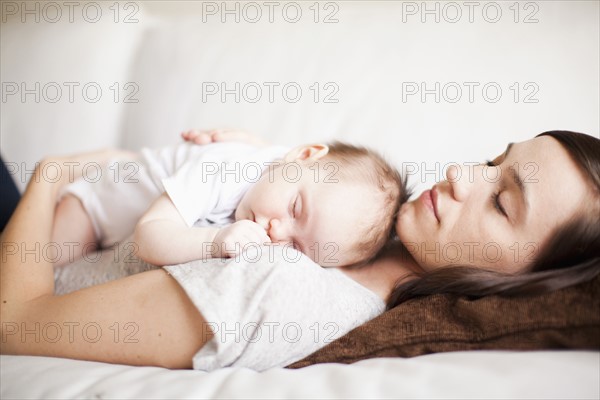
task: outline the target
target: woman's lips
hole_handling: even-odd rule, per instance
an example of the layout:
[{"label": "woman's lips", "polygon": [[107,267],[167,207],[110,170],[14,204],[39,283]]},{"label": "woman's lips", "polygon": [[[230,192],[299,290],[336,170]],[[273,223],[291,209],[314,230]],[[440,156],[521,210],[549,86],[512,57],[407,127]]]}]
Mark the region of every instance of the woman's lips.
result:
[{"label": "woman's lips", "polygon": [[440,220],[437,211],[437,192],[434,186],[431,190],[427,190],[423,192],[419,198],[420,201],[424,204],[426,208],[430,209],[435,217],[439,224]]}]

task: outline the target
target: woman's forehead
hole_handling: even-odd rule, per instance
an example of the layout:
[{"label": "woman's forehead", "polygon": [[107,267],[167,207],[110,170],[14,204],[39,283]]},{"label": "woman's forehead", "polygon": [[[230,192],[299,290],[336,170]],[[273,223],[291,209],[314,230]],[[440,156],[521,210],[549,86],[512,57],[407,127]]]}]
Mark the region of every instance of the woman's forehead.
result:
[{"label": "woman's forehead", "polygon": [[507,147],[509,161],[517,162],[523,165],[529,163],[537,169],[537,173],[544,173],[544,177],[548,175],[552,176],[563,170],[564,175],[573,174],[580,175],[583,180],[584,178],[583,174],[576,163],[562,144],[555,139],[549,136],[541,136],[526,141],[509,144]]},{"label": "woman's forehead", "polygon": [[557,151],[562,151],[566,153],[566,151],[563,147],[557,140],[550,136],[539,136],[525,141],[513,143],[515,144],[512,147],[520,149],[520,153],[529,153],[534,157],[537,153],[550,150]]},{"label": "woman's forehead", "polygon": [[512,168],[517,171],[526,191],[531,209],[528,221],[536,225],[538,229],[551,229],[563,223],[584,208],[592,194],[591,188],[584,174],[565,148],[556,139],[546,136],[542,136],[527,141],[514,144],[505,160],[507,167]]}]

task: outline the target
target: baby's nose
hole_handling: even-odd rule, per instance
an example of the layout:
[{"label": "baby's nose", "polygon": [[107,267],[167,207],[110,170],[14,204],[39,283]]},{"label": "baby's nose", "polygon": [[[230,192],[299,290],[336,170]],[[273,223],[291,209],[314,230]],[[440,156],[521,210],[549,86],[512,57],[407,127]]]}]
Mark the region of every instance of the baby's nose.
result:
[{"label": "baby's nose", "polygon": [[270,220],[268,234],[272,241],[276,242],[280,242],[287,241],[288,236],[288,230],[285,223],[278,219],[274,218]]}]

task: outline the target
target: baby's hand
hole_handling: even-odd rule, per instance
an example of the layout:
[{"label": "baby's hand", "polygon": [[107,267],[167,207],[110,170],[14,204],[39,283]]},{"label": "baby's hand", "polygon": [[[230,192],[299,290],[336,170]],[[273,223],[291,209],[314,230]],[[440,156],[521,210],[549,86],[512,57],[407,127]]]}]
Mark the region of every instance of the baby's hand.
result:
[{"label": "baby's hand", "polygon": [[228,129],[218,129],[206,130],[192,129],[181,133],[182,138],[186,141],[194,143],[199,145],[203,145],[215,142],[221,142],[234,141],[251,144],[258,146],[262,146],[266,145],[266,142],[258,137],[244,130]]},{"label": "baby's hand", "polygon": [[261,246],[266,242],[272,242],[264,229],[258,224],[249,220],[240,220],[219,230],[214,239],[214,243],[217,247],[215,257],[233,257],[240,253],[245,245],[253,243]]}]

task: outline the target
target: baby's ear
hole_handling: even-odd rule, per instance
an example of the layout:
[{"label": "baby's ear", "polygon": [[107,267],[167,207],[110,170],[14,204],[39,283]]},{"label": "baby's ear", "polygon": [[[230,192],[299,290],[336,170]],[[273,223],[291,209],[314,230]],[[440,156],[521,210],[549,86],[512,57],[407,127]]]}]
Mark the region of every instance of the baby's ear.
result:
[{"label": "baby's ear", "polygon": [[297,161],[299,160],[301,161],[310,159],[313,160],[317,160],[321,158],[327,154],[330,148],[325,144],[312,144],[310,145],[305,145],[297,147],[288,152],[285,157],[285,162]]}]

